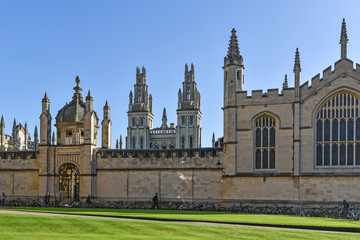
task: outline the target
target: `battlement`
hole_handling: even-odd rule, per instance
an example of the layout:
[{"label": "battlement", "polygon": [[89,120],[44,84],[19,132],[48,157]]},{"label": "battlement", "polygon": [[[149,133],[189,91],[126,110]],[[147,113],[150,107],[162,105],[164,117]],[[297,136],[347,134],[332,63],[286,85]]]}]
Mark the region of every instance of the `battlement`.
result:
[{"label": "battlement", "polygon": [[[304,82],[300,87],[300,95],[302,99],[306,98],[311,95],[316,94],[318,90],[328,84],[335,79],[342,77],[350,76],[359,79],[360,69],[360,64],[356,64],[355,70],[353,66],[353,61],[346,59],[341,59],[335,63],[334,71],[331,66],[329,66],[323,70],[321,78],[320,72],[311,78],[311,83],[309,86],[309,81]],[[295,88],[284,88],[280,94],[278,89],[268,89],[267,92],[263,92],[263,90],[252,90],[251,95],[247,95],[247,91],[237,91],[237,106],[248,105],[261,104],[284,103],[295,100]]]},{"label": "battlement", "polygon": [[117,169],[125,169],[129,168],[144,169],[158,168],[165,169],[195,168],[215,169],[222,168],[221,159],[223,148],[197,148],[195,149],[170,149],[148,150],[119,150],[115,149],[103,150],[99,150],[97,154],[98,156],[98,167],[106,169],[114,168]]},{"label": "battlement", "polygon": [[37,157],[39,153],[38,151],[0,151],[0,159],[37,159]]},{"label": "battlement", "polygon": [[247,91],[238,91],[237,94],[237,105],[257,104],[282,103],[289,101],[293,101],[295,94],[294,88],[284,88],[280,94],[278,88],[273,88],[275,89],[268,89],[267,92],[263,92],[263,90],[252,90],[251,95],[247,95]]}]

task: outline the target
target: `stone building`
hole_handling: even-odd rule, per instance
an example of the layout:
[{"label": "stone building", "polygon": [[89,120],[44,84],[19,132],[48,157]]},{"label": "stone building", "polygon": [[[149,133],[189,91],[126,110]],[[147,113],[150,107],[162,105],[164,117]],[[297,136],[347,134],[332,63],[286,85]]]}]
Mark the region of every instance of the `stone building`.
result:
[{"label": "stone building", "polygon": [[[128,129],[125,149],[111,149],[111,128],[110,107],[106,101],[104,108],[104,118],[101,123],[101,146],[97,146],[99,120],[93,108],[93,99],[89,91],[84,103],[77,76],[72,100],[59,111],[56,117],[56,141],[51,129],[50,101],[46,93],[42,101],[42,112],[40,116],[40,141],[38,149],[23,151],[0,151],[0,190],[13,197],[26,196],[43,196],[47,193],[69,202],[81,197],[91,196],[107,199],[150,199],[156,191],[162,200],[189,201],[219,200],[224,201],[238,200],[333,201],[360,201],[360,101],[360,66],[347,58],[347,35],[345,20],[342,25],[340,39],[341,53],[333,68],[329,67],[308,82],[300,84],[301,65],[299,52],[296,48],[294,70],[294,87],[290,87],[286,76],[281,93],[278,89],[254,90],[249,96],[244,85],[244,59],[240,54],[236,31],[232,30],[227,54],[224,60],[224,136],[217,141],[213,136],[213,148],[201,148],[200,107],[200,96],[194,80],[194,67],[185,69],[185,80],[178,96],[177,125],[168,126],[165,108],[161,127],[153,129],[152,96],[148,94],[145,68],[137,69],[134,93],[129,95]],[[2,143],[5,130],[2,126]]]}]

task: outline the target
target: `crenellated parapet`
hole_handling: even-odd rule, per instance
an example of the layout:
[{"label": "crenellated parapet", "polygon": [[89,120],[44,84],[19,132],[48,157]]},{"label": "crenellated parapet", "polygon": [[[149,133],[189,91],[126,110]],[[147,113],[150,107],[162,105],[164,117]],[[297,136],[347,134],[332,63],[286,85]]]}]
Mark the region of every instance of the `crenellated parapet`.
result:
[{"label": "crenellated parapet", "polygon": [[99,150],[97,153],[97,165],[98,169],[172,169],[217,169],[222,168],[221,159],[223,148],[198,148],[196,149],[170,149],[148,150],[120,150],[116,149],[106,150]]},{"label": "crenellated parapet", "polygon": [[0,151],[0,168],[2,171],[11,170],[22,170],[26,169],[29,170],[33,169],[37,169],[39,168],[37,159],[38,161],[39,152],[37,151]]},{"label": "crenellated parapet", "polygon": [[[360,80],[360,64],[356,63],[356,68],[353,67],[354,62],[348,59],[343,59],[336,62],[333,70],[331,65],[324,69],[321,77],[320,73],[311,78],[310,83],[307,81],[303,83],[300,87],[300,100],[304,100],[313,95],[316,95],[319,90],[327,86],[331,85],[333,81],[335,81],[340,78],[346,78]],[[290,103],[296,101],[295,96],[295,88],[284,88],[280,94],[278,89],[269,89],[265,92],[262,90],[252,90],[251,95],[248,95],[247,91],[239,91],[236,93],[237,99],[237,106],[258,105],[286,103]]]}]

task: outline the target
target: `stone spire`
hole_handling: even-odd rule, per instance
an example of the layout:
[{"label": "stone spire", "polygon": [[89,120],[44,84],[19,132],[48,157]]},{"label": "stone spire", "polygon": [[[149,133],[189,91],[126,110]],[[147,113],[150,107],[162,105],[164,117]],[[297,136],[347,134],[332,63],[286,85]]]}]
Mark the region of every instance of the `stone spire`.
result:
[{"label": "stone spire", "polygon": [[14,151],[15,150],[16,140],[16,119],[14,118],[12,131],[12,135],[13,139],[12,143],[14,147]]},{"label": "stone spire", "polygon": [[341,31],[340,41],[339,44],[341,44],[341,59],[343,59],[347,58],[347,45],[348,41],[346,25],[345,18],[343,18],[342,26]]},{"label": "stone spire", "polygon": [[123,142],[122,139],[122,135],[120,135],[120,137],[119,148],[122,149]]},{"label": "stone spire", "polygon": [[161,128],[167,128],[168,127],[167,124],[167,116],[166,109],[164,106],[162,120],[162,124]]},{"label": "stone spire", "polygon": [[119,143],[118,139],[116,139],[116,143],[115,148],[118,149],[119,149]]},{"label": "stone spire", "polygon": [[293,71],[295,75],[295,97],[299,97],[300,80],[300,74],[301,70],[300,59],[298,48],[296,48],[295,59],[294,67]]},{"label": "stone spire", "polygon": [[38,134],[37,125],[35,125],[34,134],[34,149],[35,151],[39,149],[37,149],[38,145]]},{"label": "stone spire", "polygon": [[285,74],[284,83],[283,81],[282,90],[284,90],[286,88],[288,88],[288,83],[287,74]]},{"label": "stone spire", "polygon": [[55,145],[55,132],[53,130],[52,139],[52,145]]},{"label": "stone spire", "polygon": [[215,134],[213,131],[212,140],[212,147],[215,147]]},{"label": "stone spire", "polygon": [[229,65],[236,64],[243,65],[243,59],[241,55],[240,54],[239,48],[238,41],[235,28],[232,29],[232,34],[230,38],[227,56],[225,57],[224,62],[225,62],[224,65]]},{"label": "stone spire", "polygon": [[4,118],[2,114],[1,118],[0,127],[1,131],[0,140],[1,142],[0,143],[1,143],[0,147],[0,151],[4,151],[5,149],[5,127]]},{"label": "stone spire", "polygon": [[28,128],[26,120],[25,122],[25,150],[29,149],[28,148]]},{"label": "stone spire", "polygon": [[89,89],[88,94],[86,98],[86,111],[91,112],[93,111],[93,96],[92,98],[91,93]]}]

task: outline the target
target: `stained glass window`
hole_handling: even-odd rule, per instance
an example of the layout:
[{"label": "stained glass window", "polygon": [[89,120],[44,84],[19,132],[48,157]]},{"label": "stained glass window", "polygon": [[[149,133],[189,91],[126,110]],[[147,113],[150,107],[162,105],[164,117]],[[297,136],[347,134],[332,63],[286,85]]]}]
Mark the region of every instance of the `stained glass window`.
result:
[{"label": "stained glass window", "polygon": [[359,101],[358,96],[348,92],[341,92],[331,97],[323,104],[315,115],[316,131],[316,166],[336,167],[341,166],[360,166],[360,130]]},{"label": "stained glass window", "polygon": [[276,121],[271,117],[267,115],[263,115],[255,120],[255,129],[254,133],[255,137],[255,169],[264,170],[275,169],[276,143]]}]

